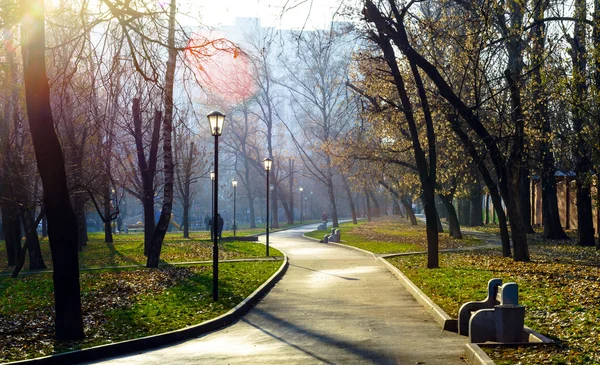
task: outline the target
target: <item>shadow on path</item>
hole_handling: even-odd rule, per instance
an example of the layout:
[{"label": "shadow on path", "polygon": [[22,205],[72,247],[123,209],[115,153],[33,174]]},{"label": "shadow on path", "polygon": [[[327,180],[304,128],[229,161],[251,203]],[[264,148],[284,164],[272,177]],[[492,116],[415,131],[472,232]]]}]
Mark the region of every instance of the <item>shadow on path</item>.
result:
[{"label": "shadow on path", "polygon": [[[294,348],[314,358],[327,364],[334,364],[339,362],[333,362],[312,352],[306,348],[311,345],[302,346],[292,343],[282,337],[286,334],[278,335],[266,329],[256,322],[264,322],[264,324],[271,324],[275,328],[283,328],[287,331],[291,331],[301,336],[313,339],[318,343],[324,344],[333,348],[351,353],[363,359],[365,363],[369,363],[374,362],[378,364],[396,364],[396,361],[383,353],[374,351],[359,347],[354,343],[344,341],[304,328],[299,327],[295,324],[273,315],[259,308],[255,308],[252,314],[260,317],[260,321],[253,321],[248,319],[248,317],[239,320],[255,328],[269,336]],[[340,360],[340,356],[333,355],[335,359]],[[319,352],[323,352],[321,348]]]}]

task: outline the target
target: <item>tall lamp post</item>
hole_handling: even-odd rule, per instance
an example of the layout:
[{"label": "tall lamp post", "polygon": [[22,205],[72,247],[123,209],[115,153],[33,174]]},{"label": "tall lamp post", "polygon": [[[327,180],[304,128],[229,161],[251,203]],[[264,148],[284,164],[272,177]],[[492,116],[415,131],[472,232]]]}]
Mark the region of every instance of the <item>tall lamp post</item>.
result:
[{"label": "tall lamp post", "polygon": [[313,193],[314,192],[310,191],[310,219],[312,219],[314,218],[313,207]]},{"label": "tall lamp post", "polygon": [[301,223],[303,223],[303,187],[301,187],[299,188],[300,194],[300,204],[301,202],[300,217]]},{"label": "tall lamp post", "polygon": [[[214,188],[215,172],[213,171],[210,172],[211,186],[211,209],[215,209],[214,208]],[[212,218],[214,215],[214,210],[213,210],[211,216]],[[211,228],[212,230],[212,227]]]},{"label": "tall lamp post", "polygon": [[266,256],[269,256],[269,200],[269,177],[272,164],[272,159],[266,157],[263,161],[265,170],[266,172]]},{"label": "tall lamp post", "polygon": [[214,302],[218,300],[218,224],[217,220],[218,210],[218,138],[222,133],[223,123],[226,116],[218,111],[214,111],[207,115],[211,132],[211,134],[215,137],[214,148],[214,171],[213,194],[213,216],[212,221],[213,237],[213,287],[212,293]]},{"label": "tall lamp post", "polygon": [[233,179],[232,182],[232,184],[234,192],[234,197],[233,216],[233,232],[234,238],[236,235],[236,193],[238,182],[237,180]]}]

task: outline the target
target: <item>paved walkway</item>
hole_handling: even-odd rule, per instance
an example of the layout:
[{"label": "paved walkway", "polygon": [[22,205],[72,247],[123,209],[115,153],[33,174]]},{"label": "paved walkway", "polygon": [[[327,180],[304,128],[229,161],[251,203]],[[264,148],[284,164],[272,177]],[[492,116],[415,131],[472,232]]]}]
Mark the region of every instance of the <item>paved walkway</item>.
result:
[{"label": "paved walkway", "polygon": [[432,364],[449,365],[466,363],[461,359],[466,338],[442,330],[396,279],[371,256],[354,250],[320,243],[302,237],[303,232],[315,229],[315,225],[271,234],[271,245],[286,253],[291,261],[286,274],[260,303],[234,325],[198,338],[175,345],[131,356],[126,356],[102,362],[106,364],[294,364]]}]

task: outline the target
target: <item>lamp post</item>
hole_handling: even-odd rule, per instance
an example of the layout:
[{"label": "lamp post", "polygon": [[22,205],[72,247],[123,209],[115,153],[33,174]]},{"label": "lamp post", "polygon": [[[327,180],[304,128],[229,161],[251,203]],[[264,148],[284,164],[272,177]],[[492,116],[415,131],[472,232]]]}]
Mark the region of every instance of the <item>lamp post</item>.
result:
[{"label": "lamp post", "polygon": [[[211,209],[214,209],[214,188],[215,172],[213,171],[210,172],[211,188]],[[211,215],[212,218],[214,215],[214,210],[212,210]],[[212,231],[212,226],[211,229]],[[211,238],[212,240],[212,235]]]},{"label": "lamp post", "polygon": [[310,218],[312,219],[314,218],[313,207],[313,193],[314,192],[310,191]]},{"label": "lamp post", "polygon": [[301,223],[303,223],[303,187],[301,187],[299,188],[300,194],[300,204],[301,202],[300,217]]},{"label": "lamp post", "polygon": [[266,256],[269,256],[269,185],[269,177],[272,164],[272,159],[266,157],[263,161],[265,170],[266,172]]},{"label": "lamp post", "polygon": [[234,192],[234,197],[233,216],[233,232],[234,238],[236,235],[236,193],[238,182],[237,180],[233,179],[232,182],[232,184]]},{"label": "lamp post", "polygon": [[218,300],[218,224],[217,220],[218,210],[218,138],[222,133],[222,129],[225,115],[217,111],[214,111],[207,115],[211,132],[211,134],[215,137],[214,148],[214,169],[213,192],[213,216],[212,221],[213,237],[213,287],[212,293],[214,302]]}]

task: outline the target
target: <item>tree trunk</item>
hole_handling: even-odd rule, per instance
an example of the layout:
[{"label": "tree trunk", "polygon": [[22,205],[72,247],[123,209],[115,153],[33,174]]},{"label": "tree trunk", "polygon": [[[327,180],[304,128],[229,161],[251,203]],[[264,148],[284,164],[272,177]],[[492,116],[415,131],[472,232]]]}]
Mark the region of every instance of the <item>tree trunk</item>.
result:
[{"label": "tree trunk", "polygon": [[[565,232],[560,221],[560,216],[558,208],[558,202],[556,185],[556,181],[554,163],[554,156],[547,142],[543,142],[542,147],[542,223],[544,226],[544,238],[556,240],[564,240],[569,238]],[[548,124],[548,129],[550,128],[550,124],[546,117],[543,124]]]},{"label": "tree trunk", "polygon": [[335,228],[339,227],[339,223],[338,218],[336,202],[335,197],[335,192],[333,184],[333,178],[330,174],[328,181],[327,182],[327,187],[330,206],[331,211],[332,227]]},{"label": "tree trunk", "polygon": [[369,191],[370,196],[373,203],[374,209],[373,215],[376,217],[380,217],[381,215],[381,208],[379,203],[373,191]]},{"label": "tree trunk", "polygon": [[577,179],[576,181],[577,193],[577,203],[578,225],[577,229],[578,235],[578,245],[583,246],[595,246],[593,222],[593,215],[591,197],[591,190],[588,184],[580,180],[582,179]]},{"label": "tree trunk", "polygon": [[183,206],[183,220],[182,224],[183,228],[183,238],[189,238],[189,213],[190,207],[189,203],[184,203]]},{"label": "tree trunk", "polygon": [[150,244],[154,230],[156,225],[154,213],[154,187],[149,187],[144,189],[144,195],[142,201],[143,206],[144,228],[144,251],[145,257],[149,255]]},{"label": "tree trunk", "polygon": [[249,216],[250,222],[250,228],[256,228],[256,214],[254,204],[254,195],[252,194],[248,191],[247,194],[248,207],[250,218]]},{"label": "tree trunk", "polygon": [[[569,239],[569,237],[562,228],[558,206],[557,192],[553,154],[547,146],[542,150],[543,162],[541,181],[542,187],[542,211],[543,237],[547,239],[562,240]],[[547,159],[552,161],[546,161]]]},{"label": "tree trunk", "polygon": [[521,167],[520,180],[521,180],[520,187],[520,199],[522,207],[523,215],[523,226],[526,233],[530,234],[535,233],[532,227],[532,222],[530,218],[532,216],[531,195],[530,183],[529,174],[529,169],[526,167]]},{"label": "tree trunk", "polygon": [[287,224],[290,224],[290,218],[293,225],[293,213],[288,204],[288,201],[285,196],[280,199],[283,210],[286,217]]},{"label": "tree trunk", "polygon": [[439,234],[438,236],[437,225],[438,221],[435,206],[435,195],[433,186],[428,186],[423,183],[423,192],[422,197],[426,219],[427,250],[428,254],[427,263],[427,268],[439,268],[438,246]]},{"label": "tree trunk", "polygon": [[80,296],[77,233],[77,221],[70,202],[63,154],[55,130],[50,104],[50,93],[45,65],[45,39],[43,1],[39,0],[21,1],[23,14],[30,14],[23,21],[21,32],[25,94],[29,123],[39,172],[42,180],[44,207],[49,226],[49,241],[54,270],[53,275],[55,306],[55,328],[57,340],[78,340],[84,338]]},{"label": "tree trunk", "polygon": [[29,257],[29,270],[39,270],[47,268],[43,259],[39,239],[36,228],[37,227],[37,223],[33,218],[34,211],[29,211],[24,213],[23,220],[23,225],[26,231],[26,246],[28,247]]},{"label": "tree trunk", "polygon": [[488,225],[490,222],[489,212],[490,210],[490,198],[489,194],[486,194],[485,197],[485,225]]},{"label": "tree trunk", "polygon": [[30,270],[38,270],[46,268],[42,255],[36,229],[35,230],[36,225],[32,216],[33,212],[29,211],[23,213],[21,221],[25,230],[26,240],[22,249],[20,248],[20,252],[17,258],[16,263],[11,275],[12,278],[16,278],[24,265],[26,252],[29,254]]},{"label": "tree trunk", "polygon": [[105,216],[104,223],[104,229],[105,237],[104,242],[109,243],[113,243],[112,226],[113,221],[109,218],[111,215],[111,200],[112,202],[111,195],[110,190],[111,190],[110,186],[107,181],[107,185],[103,188],[105,189],[105,194],[103,198],[104,218]]},{"label": "tree trunk", "polygon": [[411,222],[411,225],[415,225],[414,226],[418,225],[418,223],[410,202],[404,197],[403,196],[400,200],[403,205],[404,206],[407,213],[407,215]]},{"label": "tree trunk", "polygon": [[369,195],[368,191],[365,186],[364,190],[365,200],[366,204],[365,205],[367,220],[369,222],[373,221],[372,220],[371,210],[370,206]]},{"label": "tree trunk", "polygon": [[345,192],[346,192],[351,212],[352,220],[352,224],[357,224],[357,216],[356,209],[353,198],[351,189],[350,188],[347,177],[343,176],[341,177]]},{"label": "tree trunk", "polygon": [[[530,261],[529,253],[525,228],[522,223],[529,217],[529,212],[523,212],[524,203],[520,200],[520,190],[522,186],[522,179],[521,179],[523,160],[524,130],[524,126],[519,79],[521,70],[520,66],[510,66],[511,63],[521,64],[520,51],[509,49],[509,59],[513,59],[505,73],[511,97],[511,120],[515,129],[513,139],[513,143],[507,163],[506,170],[507,182],[500,181],[500,186],[506,190],[505,194],[508,213],[510,218],[511,234],[513,240],[514,256],[514,261]],[[518,53],[519,55],[511,55],[511,53]],[[505,188],[502,184],[506,184]]]},{"label": "tree trunk", "polygon": [[461,225],[466,226],[470,226],[470,211],[471,205],[469,200],[465,198],[459,198],[458,201],[458,218]]},{"label": "tree trunk", "polygon": [[[444,232],[439,213],[438,209],[436,209],[436,217],[437,231],[438,233],[442,233]],[[436,205],[437,207],[437,204]]]},{"label": "tree trunk", "polygon": [[[574,36],[569,39],[571,47],[571,53],[573,68],[573,79],[574,99],[572,103],[573,129],[577,136],[574,154],[575,162],[577,197],[578,229],[578,246],[595,246],[590,188],[587,182],[591,168],[589,147],[583,133],[586,120],[586,113],[584,106],[587,102],[587,86],[586,30],[586,25],[578,20],[574,24]],[[574,0],[574,18],[581,19],[586,19],[586,0]]]},{"label": "tree trunk", "polygon": [[[596,121],[597,125],[600,125],[600,110],[598,109],[600,104],[599,100],[600,98],[600,0],[594,0],[593,21],[594,26],[592,34],[594,51],[594,74],[596,97],[596,107],[597,105],[596,113],[597,117]],[[600,222],[598,228],[599,233],[598,236],[598,240],[596,243],[596,249],[600,251]],[[597,186],[598,191],[600,192],[600,182]],[[600,217],[600,214],[597,216]]]},{"label": "tree trunk", "polygon": [[278,185],[276,181],[275,176],[274,170],[269,171],[270,175],[271,173],[270,180],[272,182],[273,190],[271,191],[270,198],[271,211],[270,218],[271,221],[270,228],[274,228],[276,229],[280,228],[279,222],[278,209]]},{"label": "tree trunk", "polygon": [[481,202],[482,195],[482,191],[481,186],[479,182],[475,182],[471,187],[470,192],[470,198],[469,205],[470,203],[469,214],[470,212],[469,220],[470,226],[472,227],[483,226],[483,221],[482,200]]},{"label": "tree trunk", "polygon": [[83,246],[87,246],[87,227],[85,207],[86,200],[81,192],[76,192],[74,199],[74,210],[76,215],[78,230],[78,247],[80,252],[82,250]]},{"label": "tree trunk", "polygon": [[439,195],[440,198],[446,209],[448,213],[449,232],[450,236],[458,239],[462,239],[462,233],[460,229],[460,226],[454,205],[452,203],[452,197],[450,196]]},{"label": "tree trunk", "polygon": [[289,225],[293,225],[294,221],[294,188],[293,190],[294,184],[294,160],[290,158],[289,163],[289,171],[290,169],[289,176],[289,208],[286,213],[287,217],[287,222]]},{"label": "tree trunk", "polygon": [[[177,56],[177,51],[175,47],[175,30],[176,0],[171,0],[170,5],[168,40],[168,56],[167,67],[165,77],[165,112],[163,128],[163,163],[165,183],[163,189],[163,204],[159,220],[155,228],[152,238],[147,263],[147,267],[158,267],[163,240],[168,229],[172,210],[174,186],[174,166],[172,152],[173,99],[174,77],[175,73]],[[214,199],[219,199],[216,195]]]},{"label": "tree trunk", "polygon": [[160,136],[160,128],[162,120],[162,113],[156,109],[154,114],[152,135],[148,160],[146,160],[142,132],[142,125],[140,103],[139,99],[134,98],[132,104],[132,112],[134,128],[134,137],[142,185],[142,201],[144,216],[144,255],[149,256],[150,245],[156,224],[154,216],[154,175],[156,170],[158,147]]},{"label": "tree trunk", "polygon": [[9,214],[5,213],[6,209],[3,208],[2,218],[5,246],[7,258],[7,266],[15,266],[16,262],[17,255],[17,251],[15,247],[13,231],[12,227],[13,227],[14,218],[11,218]]},{"label": "tree trunk", "polygon": [[47,220],[45,212],[42,218],[42,237],[47,237]]}]

